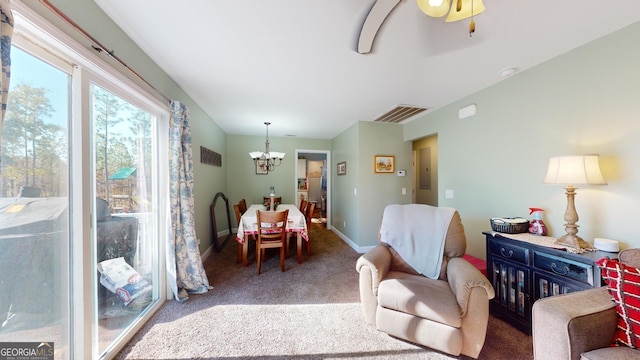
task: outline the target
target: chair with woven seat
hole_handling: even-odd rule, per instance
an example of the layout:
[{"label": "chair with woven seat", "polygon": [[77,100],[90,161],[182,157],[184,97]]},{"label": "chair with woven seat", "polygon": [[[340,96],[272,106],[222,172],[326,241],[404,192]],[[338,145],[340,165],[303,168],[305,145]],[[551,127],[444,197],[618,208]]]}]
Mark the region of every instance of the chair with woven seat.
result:
[{"label": "chair with woven seat", "polygon": [[257,274],[260,275],[261,265],[265,254],[265,250],[269,248],[280,248],[280,267],[282,272],[286,271],[284,267],[285,255],[285,245],[287,240],[286,227],[288,214],[289,210],[279,211],[261,211],[259,210],[256,212],[257,218],[258,231],[256,245],[257,269]]}]

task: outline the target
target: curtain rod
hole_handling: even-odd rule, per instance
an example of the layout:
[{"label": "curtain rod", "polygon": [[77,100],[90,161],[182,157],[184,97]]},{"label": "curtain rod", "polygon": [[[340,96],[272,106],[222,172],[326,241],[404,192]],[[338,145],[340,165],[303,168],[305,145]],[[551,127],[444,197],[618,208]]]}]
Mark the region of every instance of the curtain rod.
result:
[{"label": "curtain rod", "polygon": [[94,43],[90,46],[97,52],[104,52],[113,59],[125,68],[140,80],[143,82],[158,94],[163,97],[166,102],[171,103],[171,99],[170,99],[157,89],[134,70],[125,63],[125,62],[115,55],[113,50],[109,50],[97,40],[59,9],[48,0],[41,0],[39,2],[61,18],[68,24],[73,27],[76,31],[80,32],[84,37]]}]

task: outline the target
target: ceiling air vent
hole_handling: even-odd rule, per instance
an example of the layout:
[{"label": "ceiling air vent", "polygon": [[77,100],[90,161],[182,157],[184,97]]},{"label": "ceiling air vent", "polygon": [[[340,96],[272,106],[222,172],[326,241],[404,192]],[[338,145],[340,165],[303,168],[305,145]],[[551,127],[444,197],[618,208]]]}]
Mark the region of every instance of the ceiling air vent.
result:
[{"label": "ceiling air vent", "polygon": [[428,109],[422,107],[403,105],[398,105],[386,113],[380,116],[373,121],[378,122],[399,123],[424,111]]}]

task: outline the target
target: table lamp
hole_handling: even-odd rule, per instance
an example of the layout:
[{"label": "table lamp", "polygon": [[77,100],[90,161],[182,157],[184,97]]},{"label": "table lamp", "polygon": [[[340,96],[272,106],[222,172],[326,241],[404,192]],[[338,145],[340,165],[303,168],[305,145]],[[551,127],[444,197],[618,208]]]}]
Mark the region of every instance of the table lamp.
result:
[{"label": "table lamp", "polygon": [[544,183],[549,184],[561,184],[566,185],[567,206],[564,217],[566,234],[556,240],[556,244],[571,247],[576,249],[585,248],[591,248],[591,245],[577,235],[579,226],[575,224],[579,219],[574,203],[575,189],[574,185],[591,184],[598,184],[602,185],[606,184],[599,167],[599,162],[598,155],[583,155],[581,156],[568,156],[554,157],[550,158],[547,174]]}]

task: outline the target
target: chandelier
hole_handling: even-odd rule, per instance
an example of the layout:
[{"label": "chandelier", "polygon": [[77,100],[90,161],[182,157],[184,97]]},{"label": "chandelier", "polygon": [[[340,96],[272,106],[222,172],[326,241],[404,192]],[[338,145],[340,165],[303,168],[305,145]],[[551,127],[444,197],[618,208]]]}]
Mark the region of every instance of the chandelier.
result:
[{"label": "chandelier", "polygon": [[270,151],[269,146],[268,127],[270,124],[270,122],[263,122],[266,126],[266,133],[265,152],[253,151],[249,153],[250,157],[254,160],[256,167],[265,172],[273,171],[274,167],[278,166],[282,163],[282,159],[285,157],[286,153],[280,152]]},{"label": "chandelier", "polygon": [[475,31],[475,23],[473,16],[480,14],[485,10],[482,0],[453,0],[454,4],[451,4],[452,0],[417,0],[417,3],[420,9],[427,15],[433,17],[442,17],[449,13],[445,21],[450,22],[457,21],[471,17],[471,21],[469,27],[469,31],[470,37]]}]

